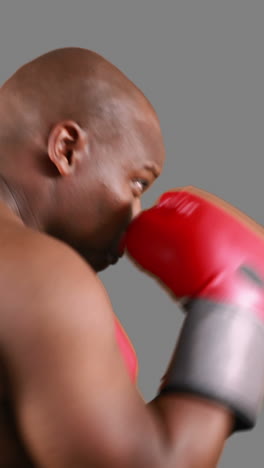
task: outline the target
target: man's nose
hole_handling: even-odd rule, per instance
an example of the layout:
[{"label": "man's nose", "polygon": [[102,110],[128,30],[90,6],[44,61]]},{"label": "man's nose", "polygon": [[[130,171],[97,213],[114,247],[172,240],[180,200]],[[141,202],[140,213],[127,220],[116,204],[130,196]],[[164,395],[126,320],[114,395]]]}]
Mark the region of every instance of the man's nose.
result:
[{"label": "man's nose", "polygon": [[141,200],[138,198],[134,200],[132,208],[132,219],[136,217],[142,210]]}]

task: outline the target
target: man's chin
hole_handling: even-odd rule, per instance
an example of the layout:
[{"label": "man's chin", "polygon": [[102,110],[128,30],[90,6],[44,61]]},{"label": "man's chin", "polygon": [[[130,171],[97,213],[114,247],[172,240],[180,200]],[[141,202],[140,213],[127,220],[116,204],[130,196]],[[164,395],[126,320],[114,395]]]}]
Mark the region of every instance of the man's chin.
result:
[{"label": "man's chin", "polygon": [[100,258],[93,258],[87,259],[88,262],[91,266],[96,272],[100,272],[106,269],[110,266],[114,265],[118,262],[119,258],[119,256],[117,255],[108,254]]}]

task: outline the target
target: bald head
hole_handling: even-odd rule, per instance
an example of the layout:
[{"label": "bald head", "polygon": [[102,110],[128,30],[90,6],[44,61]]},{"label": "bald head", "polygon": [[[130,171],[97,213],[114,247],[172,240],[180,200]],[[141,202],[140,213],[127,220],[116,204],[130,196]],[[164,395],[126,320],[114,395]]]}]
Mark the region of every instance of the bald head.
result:
[{"label": "bald head", "polygon": [[76,48],[67,48],[50,52],[21,67],[0,89],[0,201],[3,182],[9,189],[9,198],[15,200],[20,216],[25,224],[45,232],[66,242],[83,255],[96,270],[102,269],[117,257],[117,246],[121,236],[132,217],[139,212],[141,196],[153,182],[162,169],[164,157],[164,147],[158,119],[152,106],[140,90],[117,68],[99,55],[88,50]]},{"label": "bald head", "polygon": [[84,127],[89,128],[97,139],[111,139],[124,128],[128,126],[131,117],[140,121],[149,119],[153,125],[158,124],[154,109],[140,90],[116,67],[99,55],[89,50],[77,48],[66,48],[50,52],[21,67],[1,88],[1,105],[2,111],[1,122],[5,121],[7,116],[7,125],[10,120],[8,116],[12,113],[12,124],[10,130],[13,134],[22,130],[22,134],[26,139],[31,135],[47,132],[58,121],[68,119],[74,120]]}]

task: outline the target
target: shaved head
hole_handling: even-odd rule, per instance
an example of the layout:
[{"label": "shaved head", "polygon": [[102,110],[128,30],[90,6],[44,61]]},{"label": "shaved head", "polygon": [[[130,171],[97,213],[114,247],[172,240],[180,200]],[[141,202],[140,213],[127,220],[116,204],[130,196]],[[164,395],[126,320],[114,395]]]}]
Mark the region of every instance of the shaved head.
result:
[{"label": "shaved head", "polygon": [[164,158],[164,147],[158,118],[151,104],[140,90],[116,67],[98,54],[89,50],[77,48],[66,48],[53,51],[41,56],[21,67],[0,89],[0,198],[4,192],[11,206],[17,205],[17,211],[25,224],[59,239],[73,247],[98,271],[116,260],[118,255],[117,246],[122,234],[134,215],[139,212],[141,196],[161,172]]},{"label": "shaved head", "polygon": [[157,119],[154,109],[140,90],[117,68],[101,56],[87,49],[75,48],[65,48],[50,52],[28,63],[19,69],[2,87],[1,92],[2,102],[13,111],[13,119],[22,120],[24,125],[16,125],[13,131],[23,128],[23,136],[28,138],[27,127],[30,134],[47,132],[53,124],[60,120],[70,119],[77,121],[83,128],[88,128],[99,141],[111,140],[127,126],[132,116],[137,120],[146,120],[146,113],[154,125]]}]

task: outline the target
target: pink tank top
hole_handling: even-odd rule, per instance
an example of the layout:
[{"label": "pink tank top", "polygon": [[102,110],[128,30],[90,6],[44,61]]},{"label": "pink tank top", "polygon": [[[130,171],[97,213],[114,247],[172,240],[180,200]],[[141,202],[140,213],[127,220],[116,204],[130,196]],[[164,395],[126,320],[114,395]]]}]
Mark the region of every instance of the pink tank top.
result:
[{"label": "pink tank top", "polygon": [[138,362],[136,353],[134,348],[129,338],[117,317],[115,316],[116,335],[118,344],[122,355],[124,359],[129,375],[133,383],[136,383],[138,372]]}]

